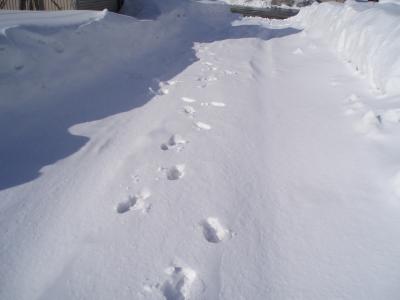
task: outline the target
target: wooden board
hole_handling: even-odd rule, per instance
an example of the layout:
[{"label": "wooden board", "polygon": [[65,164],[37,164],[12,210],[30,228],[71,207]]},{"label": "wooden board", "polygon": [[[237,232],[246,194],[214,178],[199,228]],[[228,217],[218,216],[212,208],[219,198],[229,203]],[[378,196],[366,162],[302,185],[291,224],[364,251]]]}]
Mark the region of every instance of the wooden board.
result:
[{"label": "wooden board", "polygon": [[292,8],[288,8],[274,7],[276,6],[265,8],[255,8],[244,6],[231,6],[230,10],[231,10],[232,13],[239,13],[243,15],[244,16],[255,16],[267,18],[272,19],[284,19],[297,15],[299,11],[299,9]]}]

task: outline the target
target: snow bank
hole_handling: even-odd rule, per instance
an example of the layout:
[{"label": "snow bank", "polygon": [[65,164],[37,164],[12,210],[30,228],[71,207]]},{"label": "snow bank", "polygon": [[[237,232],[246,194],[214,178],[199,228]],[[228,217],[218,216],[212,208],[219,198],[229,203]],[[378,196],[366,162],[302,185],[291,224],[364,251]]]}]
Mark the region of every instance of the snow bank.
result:
[{"label": "snow bank", "polygon": [[[25,68],[25,70],[30,67],[32,72],[37,72],[38,65],[43,65],[38,56],[46,56],[50,60],[54,54],[58,57],[64,50],[64,46],[65,40],[54,38],[55,34],[60,32],[64,34],[73,28],[78,29],[100,20],[106,16],[107,11],[105,10],[100,12],[96,11],[77,11],[55,12],[34,12],[24,11],[20,12],[12,11],[0,11],[0,52],[0,76],[12,74],[15,71],[20,71]],[[10,76],[4,78],[4,83],[10,79]]]},{"label": "snow bank", "polygon": [[31,12],[33,11],[8,11],[4,10],[0,12],[0,32],[4,35],[7,28],[18,26],[27,25],[39,25],[54,26],[55,24],[59,26],[72,26],[77,24],[80,25],[84,23],[88,23],[92,21],[97,21],[103,18],[107,14],[107,10],[99,11],[53,11],[49,12],[39,11]]},{"label": "snow bank", "polygon": [[390,3],[379,4],[350,2],[344,5],[335,3],[316,4],[303,9],[295,18],[300,20],[305,29],[317,37],[325,39],[340,55],[343,59],[347,61],[362,75],[366,76],[373,87],[388,95],[395,95],[400,94],[400,38],[400,6]]}]

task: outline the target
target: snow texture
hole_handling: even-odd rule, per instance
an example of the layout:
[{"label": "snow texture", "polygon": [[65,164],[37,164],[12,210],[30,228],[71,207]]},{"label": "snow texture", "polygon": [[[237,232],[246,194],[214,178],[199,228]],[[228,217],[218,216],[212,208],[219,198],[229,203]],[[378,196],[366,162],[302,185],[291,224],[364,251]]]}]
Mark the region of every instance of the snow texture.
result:
[{"label": "snow texture", "polygon": [[302,9],[298,18],[311,35],[324,39],[337,51],[340,56],[362,75],[366,77],[374,88],[385,94],[394,95],[400,95],[400,58],[398,54],[400,50],[400,25],[399,21],[400,15],[400,6],[393,3],[362,3],[349,1],[344,5],[332,3],[317,4]]},{"label": "snow texture", "polygon": [[400,156],[400,9],[397,3],[324,3],[302,8],[298,16],[285,20],[245,18],[230,13],[229,6],[218,1],[154,0],[126,0],[122,11],[127,15],[88,11],[34,12],[0,11],[0,299],[33,300],[62,299],[165,299],[169,300],[208,299],[373,299],[398,300],[400,293]]}]

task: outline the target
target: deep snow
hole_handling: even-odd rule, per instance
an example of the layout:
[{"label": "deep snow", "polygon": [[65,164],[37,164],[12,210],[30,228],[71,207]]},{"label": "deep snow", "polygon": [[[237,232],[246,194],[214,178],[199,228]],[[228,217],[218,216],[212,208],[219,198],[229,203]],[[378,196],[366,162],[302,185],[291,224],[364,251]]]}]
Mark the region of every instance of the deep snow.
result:
[{"label": "deep snow", "polygon": [[0,299],[397,299],[400,292],[400,218],[400,144],[399,25],[400,13],[397,5],[360,3],[315,5],[303,9],[297,17],[282,21],[248,18],[240,19],[219,2],[209,1],[154,0],[129,3],[123,10],[136,18],[105,12],[0,12]]}]

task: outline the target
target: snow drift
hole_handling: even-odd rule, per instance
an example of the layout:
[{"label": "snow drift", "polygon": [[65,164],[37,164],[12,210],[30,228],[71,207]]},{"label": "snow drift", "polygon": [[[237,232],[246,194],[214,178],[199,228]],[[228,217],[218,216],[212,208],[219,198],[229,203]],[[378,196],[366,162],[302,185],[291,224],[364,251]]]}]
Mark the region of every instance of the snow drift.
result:
[{"label": "snow drift", "polygon": [[366,76],[373,87],[389,95],[400,95],[400,6],[392,3],[377,4],[373,3],[359,3],[350,1],[346,4],[331,3],[317,4],[303,9],[295,19],[300,20],[305,29],[314,35],[327,41],[333,48],[337,50],[341,57],[352,65],[361,75]]}]

